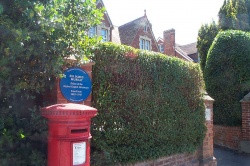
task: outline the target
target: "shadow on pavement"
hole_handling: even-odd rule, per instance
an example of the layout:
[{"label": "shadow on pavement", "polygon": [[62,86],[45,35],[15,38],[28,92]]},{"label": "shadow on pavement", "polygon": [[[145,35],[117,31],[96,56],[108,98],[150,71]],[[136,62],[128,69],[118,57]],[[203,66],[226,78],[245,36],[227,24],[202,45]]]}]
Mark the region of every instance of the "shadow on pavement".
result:
[{"label": "shadow on pavement", "polygon": [[243,153],[239,153],[239,152],[215,145],[214,148],[214,155],[217,160],[217,166],[250,166],[250,154]]}]

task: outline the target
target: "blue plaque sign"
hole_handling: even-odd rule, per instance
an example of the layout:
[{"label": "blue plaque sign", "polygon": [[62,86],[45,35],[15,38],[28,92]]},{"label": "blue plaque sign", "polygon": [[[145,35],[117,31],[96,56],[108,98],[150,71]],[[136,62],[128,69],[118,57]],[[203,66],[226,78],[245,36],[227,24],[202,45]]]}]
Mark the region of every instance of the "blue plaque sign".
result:
[{"label": "blue plaque sign", "polygon": [[60,88],[61,92],[66,99],[73,102],[80,102],[86,100],[88,96],[89,96],[91,92],[92,86],[91,80],[87,73],[87,72],[80,68],[70,68],[64,72],[63,78],[61,78],[60,83]]}]

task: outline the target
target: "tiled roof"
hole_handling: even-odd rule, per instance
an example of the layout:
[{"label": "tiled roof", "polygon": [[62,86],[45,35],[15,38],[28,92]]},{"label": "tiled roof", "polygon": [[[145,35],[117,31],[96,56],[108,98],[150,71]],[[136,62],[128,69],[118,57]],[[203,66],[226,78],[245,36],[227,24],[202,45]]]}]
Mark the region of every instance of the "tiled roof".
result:
[{"label": "tiled roof", "polygon": [[119,30],[121,43],[127,45],[131,45],[131,44],[133,41],[138,31],[141,26],[141,23],[143,23],[145,18],[144,16],[142,17],[141,17],[132,21],[121,26],[119,26]]},{"label": "tiled roof", "polygon": [[175,51],[186,60],[192,62],[193,62],[193,59],[188,56],[187,54],[177,47],[176,46]]},{"label": "tiled roof", "polygon": [[195,42],[196,43],[192,43],[185,45],[179,45],[175,47],[177,48],[175,49],[180,50],[184,53],[186,54],[184,55],[189,55],[197,53],[197,48],[196,47],[197,43]]}]

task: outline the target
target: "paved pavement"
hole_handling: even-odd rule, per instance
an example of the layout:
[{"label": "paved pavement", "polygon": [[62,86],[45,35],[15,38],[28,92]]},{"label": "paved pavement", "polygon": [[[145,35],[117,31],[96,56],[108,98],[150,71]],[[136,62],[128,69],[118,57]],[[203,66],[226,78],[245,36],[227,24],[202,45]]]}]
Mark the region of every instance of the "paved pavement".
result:
[{"label": "paved pavement", "polygon": [[214,155],[217,160],[217,166],[250,166],[250,154],[240,153],[239,153],[235,151],[224,148],[217,146],[215,146],[214,149]]}]

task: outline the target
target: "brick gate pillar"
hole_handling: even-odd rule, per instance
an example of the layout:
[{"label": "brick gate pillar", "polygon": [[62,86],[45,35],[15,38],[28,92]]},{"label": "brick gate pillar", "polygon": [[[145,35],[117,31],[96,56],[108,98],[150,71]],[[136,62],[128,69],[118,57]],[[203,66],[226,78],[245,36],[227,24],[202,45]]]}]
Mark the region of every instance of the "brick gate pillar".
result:
[{"label": "brick gate pillar", "polygon": [[217,164],[216,158],[214,157],[213,142],[213,105],[214,99],[213,99],[209,96],[206,93],[204,97],[205,111],[205,117],[206,121],[205,124],[207,128],[207,131],[202,145],[200,151],[201,149],[200,157],[201,161],[201,165],[208,166],[216,166]]},{"label": "brick gate pillar", "polygon": [[239,102],[241,102],[242,112],[242,141],[240,143],[240,151],[247,153],[250,153],[250,93],[249,93]]},{"label": "brick gate pillar", "polygon": [[[56,86],[53,92],[52,91],[54,98],[53,97],[54,102],[52,103],[58,104],[62,104],[69,103],[69,101],[67,101],[67,99],[63,96],[61,92],[59,82],[60,84],[60,80],[58,77],[56,81]],[[81,68],[86,71],[91,79],[92,79],[92,66],[95,64],[93,63],[85,63],[87,64],[83,64],[82,63]],[[90,94],[86,100],[82,102],[77,103],[79,104],[83,104],[89,106],[91,106],[91,101],[92,95]]]}]

